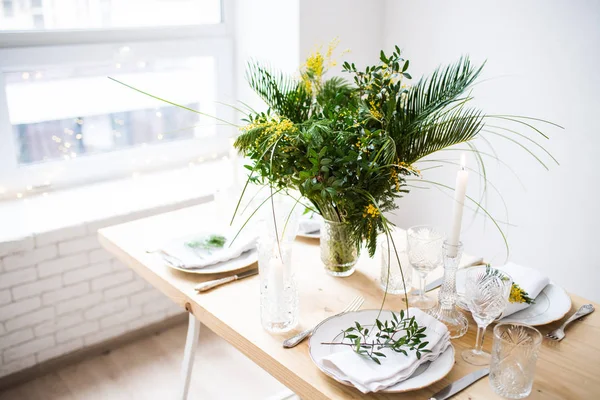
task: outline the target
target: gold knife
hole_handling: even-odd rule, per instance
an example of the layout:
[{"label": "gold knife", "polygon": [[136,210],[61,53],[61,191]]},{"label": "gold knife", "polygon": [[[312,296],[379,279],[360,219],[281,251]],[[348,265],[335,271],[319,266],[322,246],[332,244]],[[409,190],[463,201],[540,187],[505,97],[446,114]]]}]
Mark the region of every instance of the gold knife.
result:
[{"label": "gold knife", "polygon": [[198,284],[194,289],[199,293],[207,291],[227,283],[242,279],[258,274],[258,268],[254,268],[244,272],[234,275],[223,278],[218,279],[205,282]]}]

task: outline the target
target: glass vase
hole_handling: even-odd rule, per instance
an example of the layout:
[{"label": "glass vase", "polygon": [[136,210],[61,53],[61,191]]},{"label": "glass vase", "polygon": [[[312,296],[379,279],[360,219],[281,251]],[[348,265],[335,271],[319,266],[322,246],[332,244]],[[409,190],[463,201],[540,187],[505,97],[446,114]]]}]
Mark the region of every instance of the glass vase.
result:
[{"label": "glass vase", "polygon": [[350,230],[350,225],[346,223],[324,220],[321,234],[320,243],[321,259],[325,266],[325,269],[330,275],[338,277],[345,277],[349,276],[354,272],[356,263],[358,258],[358,250],[355,242],[351,239]]}]

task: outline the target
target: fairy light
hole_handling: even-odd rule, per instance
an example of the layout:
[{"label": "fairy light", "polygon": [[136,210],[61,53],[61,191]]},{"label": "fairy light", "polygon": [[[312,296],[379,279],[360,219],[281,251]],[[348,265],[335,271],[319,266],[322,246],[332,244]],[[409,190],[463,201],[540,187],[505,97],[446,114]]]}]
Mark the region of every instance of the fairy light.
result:
[{"label": "fairy light", "polygon": [[16,197],[20,199],[21,198],[23,197],[23,194],[19,192],[19,193],[16,194]]},{"label": "fairy light", "polygon": [[162,114],[159,110],[158,112],[157,110],[156,115],[158,118],[162,118]]},{"label": "fairy light", "polygon": [[65,142],[64,146],[68,149],[69,147],[70,149],[71,145],[69,142]]},{"label": "fairy light", "polygon": [[158,140],[162,140],[164,136],[161,134],[160,134],[157,136]]},{"label": "fairy light", "polygon": [[33,190],[33,186],[31,185],[27,185],[26,187],[27,191],[31,191]]},{"label": "fairy light", "polygon": [[24,80],[28,80],[30,77],[30,73],[28,72],[23,72],[22,75],[22,79]]},{"label": "fairy light", "polygon": [[116,63],[115,66],[116,69],[120,69],[121,68],[121,64],[120,63]]},{"label": "fairy light", "polygon": [[82,139],[82,135],[80,134],[78,134],[75,136],[77,140],[81,140]]},{"label": "fairy light", "polygon": [[72,135],[74,134],[74,131],[72,129],[66,128],[65,127],[64,132],[65,134]]},{"label": "fairy light", "polygon": [[42,77],[42,73],[39,71],[37,71],[35,75],[36,80],[37,79],[41,79]]}]

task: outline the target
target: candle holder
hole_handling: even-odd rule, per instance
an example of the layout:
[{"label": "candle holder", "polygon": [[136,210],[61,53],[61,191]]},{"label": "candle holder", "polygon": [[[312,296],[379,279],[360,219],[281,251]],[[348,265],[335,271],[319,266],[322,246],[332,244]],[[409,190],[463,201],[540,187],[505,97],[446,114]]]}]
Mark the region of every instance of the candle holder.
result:
[{"label": "candle holder", "polygon": [[443,283],[439,292],[439,300],[437,305],[427,312],[447,326],[450,334],[450,338],[454,339],[462,336],[467,332],[468,326],[468,322],[465,316],[460,312],[456,306],[457,293],[456,290],[456,272],[462,255],[463,247],[462,242],[457,245],[452,245],[446,240],[443,245],[444,275]]}]

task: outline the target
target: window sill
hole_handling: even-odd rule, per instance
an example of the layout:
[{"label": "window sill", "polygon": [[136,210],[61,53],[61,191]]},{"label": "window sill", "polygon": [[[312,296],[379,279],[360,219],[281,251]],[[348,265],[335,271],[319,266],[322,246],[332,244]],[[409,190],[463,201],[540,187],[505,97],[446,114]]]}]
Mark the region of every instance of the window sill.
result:
[{"label": "window sill", "polygon": [[67,228],[85,225],[86,231],[93,232],[102,227],[178,208],[209,201],[217,188],[230,186],[232,182],[231,166],[226,160],[210,161],[193,167],[92,184],[23,199],[0,202],[0,243],[21,241],[26,238]]}]

